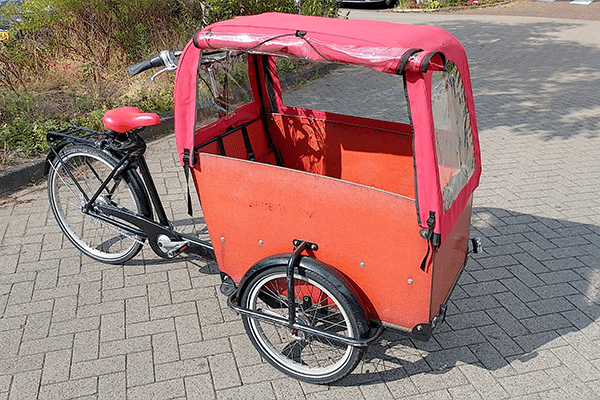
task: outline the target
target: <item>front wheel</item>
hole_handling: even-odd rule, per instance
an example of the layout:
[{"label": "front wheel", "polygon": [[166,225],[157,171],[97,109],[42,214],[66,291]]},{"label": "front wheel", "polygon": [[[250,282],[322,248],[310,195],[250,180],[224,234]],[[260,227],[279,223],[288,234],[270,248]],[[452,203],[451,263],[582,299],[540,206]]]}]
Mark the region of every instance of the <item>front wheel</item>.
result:
[{"label": "front wheel", "polygon": [[[242,317],[245,329],[253,344],[262,356],[277,369],[292,377],[306,382],[324,384],[338,380],[349,374],[356,366],[362,357],[364,349],[360,347],[355,347],[315,335],[308,334],[300,331],[293,332],[284,327],[247,317]],[[360,339],[365,333],[366,322],[362,310],[355,297],[341,292],[338,288],[344,285],[334,277],[327,276],[311,270],[300,268],[294,277],[296,317],[297,323],[339,335]],[[251,280],[242,294],[241,305],[246,308],[274,316],[287,318],[288,308],[286,274],[286,266],[282,265],[268,269],[259,274]]]},{"label": "front wheel", "polygon": [[[51,208],[59,226],[70,241],[83,253],[98,261],[111,264],[121,264],[135,256],[142,246],[142,238],[125,232],[110,222],[111,217],[103,215],[104,220],[82,211],[87,199],[91,198],[117,164],[117,160],[101,150],[84,145],[75,145],[62,149],[59,153],[59,157],[52,160],[48,178],[48,192]],[[102,191],[96,202],[124,208],[136,213],[148,213],[145,199],[136,174],[132,171],[126,171],[121,178],[115,179]]]}]

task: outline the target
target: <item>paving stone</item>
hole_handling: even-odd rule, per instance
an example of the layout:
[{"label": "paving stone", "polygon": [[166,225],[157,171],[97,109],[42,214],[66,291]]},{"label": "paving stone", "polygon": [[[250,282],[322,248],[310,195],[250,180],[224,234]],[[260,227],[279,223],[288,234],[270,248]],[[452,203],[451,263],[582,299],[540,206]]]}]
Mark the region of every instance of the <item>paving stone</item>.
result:
[{"label": "paving stone", "polygon": [[72,362],[76,362],[97,359],[99,355],[99,347],[100,335],[98,330],[93,330],[91,331],[75,332],[72,350]]},{"label": "paving stone", "polygon": [[102,375],[98,377],[98,398],[110,400],[115,400],[122,399],[126,398],[127,393],[126,384],[126,374],[124,371],[110,374]]},{"label": "paving stone", "polygon": [[38,392],[41,376],[41,370],[21,372],[14,375],[12,381],[10,398],[27,400],[37,398],[38,396]]},{"label": "paving stone", "polygon": [[68,381],[70,375],[71,349],[65,349],[46,353],[42,372],[41,383],[43,385]]},{"label": "paving stone", "polygon": [[461,312],[468,312],[491,309],[500,307],[501,305],[496,299],[493,295],[488,295],[456,299],[455,292],[452,296],[452,301]]},{"label": "paving stone", "polygon": [[578,375],[564,366],[554,367],[545,371],[564,393],[564,398],[575,399],[589,399],[597,397],[599,393],[596,393],[583,382]]},{"label": "paving stone", "polygon": [[227,389],[217,391],[217,400],[236,400],[242,398],[271,399],[276,400],[276,397],[272,387],[268,382],[263,382],[251,385],[246,385],[242,387],[229,388]]},{"label": "paving stone", "polygon": [[509,311],[503,308],[498,308],[488,311],[489,316],[511,337],[515,337],[528,334],[529,330],[521,323],[519,319],[515,318]]},{"label": "paving stone", "polygon": [[6,397],[8,396],[8,392],[10,388],[10,385],[12,381],[12,376],[7,375],[3,375],[1,376],[0,377],[0,392],[5,393],[6,393]]},{"label": "paving stone", "polygon": [[527,303],[527,306],[538,315],[553,314],[557,313],[564,312],[575,309],[575,308],[567,299],[560,297],[555,298],[546,299]]},{"label": "paving stone", "polygon": [[154,307],[150,310],[151,314],[150,316],[152,320],[190,315],[197,316],[196,302],[190,301],[190,302],[171,304],[159,306]]},{"label": "paving stone", "polygon": [[140,336],[156,334],[161,333],[174,331],[175,329],[174,321],[171,317],[166,319],[162,319],[145,322],[141,322],[133,324],[128,324],[126,327],[126,337],[129,338]]},{"label": "paving stone", "polygon": [[130,353],[126,355],[127,388],[151,384],[155,380],[154,375],[154,369],[152,355],[152,351],[141,351],[143,352]]},{"label": "paving stone", "polygon": [[543,370],[560,366],[562,363],[554,354],[551,350],[540,350],[532,353],[527,353],[516,356],[511,356],[507,357],[507,360],[514,369],[520,374]]},{"label": "paving stone", "polygon": [[101,342],[99,346],[99,357],[105,358],[117,355],[127,355],[131,353],[135,353],[147,351],[152,351],[151,336],[140,336],[142,337],[137,337],[107,342]]},{"label": "paving stone", "polygon": [[199,374],[206,374],[210,372],[207,359],[201,356],[200,358],[181,360],[173,362],[161,364],[156,364],[155,371],[156,381],[169,380],[177,378],[182,378],[190,376],[195,376]]},{"label": "paving stone", "polygon": [[500,283],[505,287],[523,302],[528,302],[538,300],[540,299],[538,295],[530,288],[518,279],[516,278],[511,278],[507,279],[503,279]]},{"label": "paving stone", "polygon": [[[169,286],[167,282],[160,282],[147,285],[147,290],[149,301],[150,307],[161,305],[171,304],[171,296],[169,290]],[[142,288],[141,284],[138,288]],[[146,290],[144,289],[144,295]]]},{"label": "paving stone", "polygon": [[71,370],[71,379],[77,379],[91,377],[123,371],[125,371],[126,363],[125,356],[118,355],[112,357],[72,363]]},{"label": "paving stone", "polygon": [[195,342],[202,340],[202,335],[199,322],[195,304],[194,303],[193,309],[194,313],[179,316],[175,317],[175,324],[177,336],[177,340],[179,344],[183,344]]},{"label": "paving stone", "polygon": [[556,330],[557,329],[571,327],[571,323],[559,314],[548,314],[530,318],[522,319],[520,322],[532,333],[536,333],[546,331]]},{"label": "paving stone", "polygon": [[499,281],[490,281],[488,282],[482,282],[466,285],[462,285],[461,288],[471,296],[479,296],[492,294],[504,292],[508,289]]},{"label": "paving stone", "polygon": [[504,357],[508,356],[522,353],[522,349],[500,326],[496,325],[488,325],[477,328],[482,334],[499,353]]},{"label": "paving stone", "polygon": [[70,399],[90,395],[97,393],[97,377],[92,377],[83,379],[71,380],[54,384],[42,385],[39,391],[39,399],[57,400],[64,399]]},{"label": "paving stone", "polygon": [[41,339],[37,339],[24,342],[21,343],[19,354],[21,356],[33,354],[41,354],[48,351],[52,351],[70,348],[73,346],[73,334],[65,334],[63,335],[51,336]]},{"label": "paving stone", "polygon": [[62,322],[70,320],[75,319],[77,314],[77,308],[78,300],[77,296],[58,297],[54,302],[54,308],[52,314],[52,322]]},{"label": "paving stone", "polygon": [[264,362],[264,363],[242,367],[239,368],[239,372],[243,385],[252,384],[260,382],[268,382],[274,380],[282,379],[286,377],[285,375],[274,368],[268,363]]},{"label": "paving stone", "polygon": [[568,346],[563,347],[558,347],[551,350],[566,367],[576,374],[583,382],[596,380],[600,374],[600,370],[587,360],[579,353]]},{"label": "paving stone", "polygon": [[492,324],[495,322],[483,311],[474,311],[474,312],[455,314],[449,313],[445,319],[445,322],[451,326],[452,330],[456,330],[465,329],[471,327],[477,327]]},{"label": "paving stone", "polygon": [[564,282],[577,281],[581,278],[574,272],[570,270],[563,270],[561,271],[556,271],[548,273],[538,275],[539,278],[549,285]]},{"label": "paving stone", "polygon": [[214,355],[208,357],[214,388],[218,391],[225,389],[237,387],[242,385],[233,354],[231,353],[223,353]]},{"label": "paving stone", "polygon": [[495,377],[492,376],[489,371],[479,365],[473,364],[465,364],[458,367],[466,378],[481,396],[482,398],[493,399],[504,399],[509,398],[509,396],[504,389],[498,382]]},{"label": "paving stone", "polygon": [[179,353],[176,333],[173,331],[169,332],[159,333],[152,335],[153,360],[157,364],[168,363],[179,360]]},{"label": "paving stone", "polygon": [[141,297],[137,297],[129,298],[125,300],[126,313],[126,324],[132,324],[138,322],[146,322],[150,320],[150,315],[148,299],[145,295]]},{"label": "paving stone", "polygon": [[4,344],[0,349],[0,359],[5,359],[12,358],[16,357],[19,352],[19,348],[21,343],[23,331],[21,329],[17,330],[7,330],[0,333],[0,342]]},{"label": "paving stone", "polygon": [[212,384],[212,380],[210,374],[201,374],[188,377],[184,379],[186,393],[186,397],[191,400],[211,400],[216,399],[216,395]]},{"label": "paving stone", "polygon": [[184,384],[182,379],[177,379],[173,380],[163,381],[141,386],[132,387],[128,387],[127,392],[127,399],[138,400],[159,400],[169,398],[183,397],[185,394]]},{"label": "paving stone", "polygon": [[247,335],[243,334],[238,335],[234,335],[229,338],[233,351],[236,356],[236,362],[239,368],[247,366],[255,366],[264,363],[259,353],[251,343]]},{"label": "paving stone", "polygon": [[514,397],[533,394],[546,390],[554,388],[557,388],[557,384],[543,370],[534,372],[516,375],[499,379],[499,382],[509,395]]},{"label": "paving stone", "polygon": [[117,307],[111,307],[110,311],[106,312],[111,312],[115,309],[120,311],[120,312],[109,314],[106,313],[102,315],[100,325],[100,341],[104,342],[114,340],[125,339],[125,316],[123,312],[123,302],[116,302]]},{"label": "paving stone", "polygon": [[228,338],[217,338],[219,339],[205,340],[198,342],[180,345],[180,351],[182,359],[193,358],[203,356],[205,357],[224,353],[228,353],[232,351]]}]

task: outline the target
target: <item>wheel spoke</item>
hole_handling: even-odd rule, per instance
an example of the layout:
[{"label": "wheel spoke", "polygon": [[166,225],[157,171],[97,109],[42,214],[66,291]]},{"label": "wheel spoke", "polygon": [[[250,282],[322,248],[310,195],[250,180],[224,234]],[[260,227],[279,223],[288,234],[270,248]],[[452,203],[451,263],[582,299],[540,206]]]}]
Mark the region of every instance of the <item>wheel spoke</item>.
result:
[{"label": "wheel spoke", "polygon": [[[73,146],[62,150],[59,155],[61,159],[52,163],[48,181],[48,193],[53,212],[61,229],[73,244],[80,250],[89,256],[99,261],[117,264],[124,262],[132,257],[139,251],[141,244],[141,239],[125,233],[121,229],[82,211],[82,207],[86,204],[86,198],[94,194],[115,166],[117,162],[110,159],[101,151],[84,146]],[[139,212],[140,194],[136,193],[128,181],[122,176],[106,187],[98,201],[107,201],[116,206]]]},{"label": "wheel spoke", "polygon": [[[283,326],[256,319],[244,317],[246,329],[257,348],[266,359],[276,367],[296,378],[312,382],[324,383],[333,381],[346,374],[355,366],[362,354],[362,350],[317,334],[313,334],[300,330],[291,330]],[[298,275],[295,279],[295,291],[296,323],[324,331],[345,336],[355,337],[356,329],[351,321],[354,316],[350,314],[350,310],[341,296],[334,296],[329,288],[332,284],[311,279]],[[244,298],[244,303],[248,308],[260,311],[265,314],[288,318],[286,271],[279,271],[270,275],[260,276],[250,283]]]}]

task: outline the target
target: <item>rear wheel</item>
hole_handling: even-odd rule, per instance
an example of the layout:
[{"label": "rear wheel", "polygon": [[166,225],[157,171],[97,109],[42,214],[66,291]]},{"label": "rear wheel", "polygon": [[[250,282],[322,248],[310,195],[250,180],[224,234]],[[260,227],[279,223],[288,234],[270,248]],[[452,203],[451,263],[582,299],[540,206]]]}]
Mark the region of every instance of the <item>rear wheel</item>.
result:
[{"label": "rear wheel", "polygon": [[[350,373],[356,367],[362,356],[365,349],[348,345],[319,336],[298,331],[293,332],[286,328],[243,316],[244,326],[253,344],[264,358],[277,369],[295,378],[306,382],[323,384],[338,380]],[[295,302],[297,323],[339,335],[355,338],[363,337],[366,324],[363,313],[355,297],[341,292],[338,288],[344,286],[341,282],[313,271],[302,269],[295,274]],[[286,266],[281,265],[264,271],[250,281],[242,296],[241,306],[267,314],[287,318],[288,312]]]},{"label": "rear wheel", "polygon": [[[75,145],[63,149],[58,154],[63,163],[57,158],[52,161],[48,177],[48,191],[51,208],[59,226],[70,241],[81,251],[90,257],[98,261],[111,264],[121,264],[135,256],[142,246],[142,238],[126,233],[108,221],[97,218],[92,215],[84,213],[82,209],[88,199],[92,197],[101,184],[117,164],[116,160],[108,154],[97,149],[87,146]],[[122,178],[111,181],[95,202],[124,208],[136,213],[140,213],[145,200],[141,194],[141,189],[135,179],[132,171],[127,171]],[[80,186],[81,190],[76,186],[75,181]],[[109,219],[113,217],[103,216]]]}]

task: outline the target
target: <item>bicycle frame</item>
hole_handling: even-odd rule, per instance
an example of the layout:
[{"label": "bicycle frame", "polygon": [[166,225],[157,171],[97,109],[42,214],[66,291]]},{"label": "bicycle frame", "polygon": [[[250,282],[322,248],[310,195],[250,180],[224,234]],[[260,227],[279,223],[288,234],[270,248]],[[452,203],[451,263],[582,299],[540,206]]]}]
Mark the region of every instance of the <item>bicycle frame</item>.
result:
[{"label": "bicycle frame", "polygon": [[[130,144],[125,151],[115,150],[115,140],[111,135],[91,130],[75,127],[70,127],[59,131],[52,131],[47,133],[47,141],[50,149],[49,160],[58,159],[79,191],[85,199],[85,203],[82,207],[82,212],[115,227],[129,235],[141,237],[142,241],[147,240],[148,244],[156,254],[164,258],[170,259],[183,252],[189,252],[208,259],[215,259],[213,247],[210,243],[176,231],[167,217],[162,203],[147,163],[143,155],[146,146],[144,140],[139,135],[137,131],[127,133],[127,140]],[[79,185],[58,154],[61,148],[73,144],[81,144],[106,151],[119,160],[107,178],[103,180],[94,194],[90,198]],[[138,167],[144,187],[143,195],[153,207],[158,221],[123,208],[119,208],[105,203],[95,203],[98,198],[111,182],[115,182],[115,186],[109,192],[114,190],[118,184],[118,179],[126,171]]]}]

